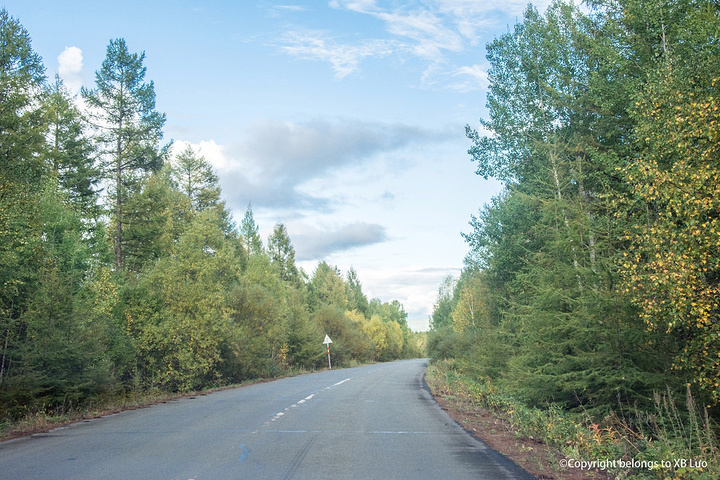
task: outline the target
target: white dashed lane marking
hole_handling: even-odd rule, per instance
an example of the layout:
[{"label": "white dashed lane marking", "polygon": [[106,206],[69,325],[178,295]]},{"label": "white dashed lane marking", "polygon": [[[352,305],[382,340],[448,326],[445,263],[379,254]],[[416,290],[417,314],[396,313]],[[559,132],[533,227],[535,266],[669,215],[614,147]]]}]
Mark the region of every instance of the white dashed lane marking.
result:
[{"label": "white dashed lane marking", "polygon": [[271,419],[264,423],[261,428],[266,428],[272,423],[276,421],[285,415],[285,413],[292,409],[305,404],[316,396],[316,395],[325,391],[333,389],[338,386],[342,384],[351,380],[351,378],[347,378],[345,379],[314,393],[309,395],[274,415]]}]

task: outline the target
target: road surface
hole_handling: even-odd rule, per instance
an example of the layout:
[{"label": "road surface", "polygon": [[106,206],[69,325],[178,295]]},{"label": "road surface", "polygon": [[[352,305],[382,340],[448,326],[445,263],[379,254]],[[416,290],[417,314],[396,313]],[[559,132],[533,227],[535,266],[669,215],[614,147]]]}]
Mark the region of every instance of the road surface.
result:
[{"label": "road surface", "polygon": [[49,432],[0,444],[0,479],[17,480],[41,479],[206,480],[241,479],[471,479],[533,478],[474,438],[456,424],[439,408],[423,385],[424,360],[409,360],[347,369],[339,369],[278,380],[176,401],[79,423]]}]

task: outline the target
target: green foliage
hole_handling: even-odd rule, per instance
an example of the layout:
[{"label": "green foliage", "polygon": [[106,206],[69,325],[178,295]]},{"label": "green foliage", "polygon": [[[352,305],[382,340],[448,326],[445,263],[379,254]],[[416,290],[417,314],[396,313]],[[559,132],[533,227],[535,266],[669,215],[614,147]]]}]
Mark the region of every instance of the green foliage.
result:
[{"label": "green foliage", "polygon": [[348,310],[356,310],[367,316],[369,312],[369,302],[362,290],[362,285],[354,268],[352,266],[347,274],[346,279],[347,292],[346,292],[348,300]]},{"label": "green foliage", "polygon": [[124,261],[123,246],[126,239],[122,229],[132,220],[127,218],[126,201],[131,195],[130,189],[136,186],[142,173],[159,171],[162,166],[168,147],[158,148],[166,116],[155,111],[155,95],[153,82],[145,83],[146,69],[143,65],[145,54],[130,54],[124,39],[110,40],[101,69],[95,75],[96,88],[91,90],[83,87],[81,94],[88,107],[96,133],[94,137],[98,147],[97,153],[106,177],[112,180],[113,210],[115,229],[114,240],[116,269],[121,270]]},{"label": "green foliage", "polygon": [[[720,258],[718,254],[720,244],[720,102],[717,97],[720,92],[720,53],[706,49],[705,43],[698,45],[698,51],[688,51],[684,42],[698,43],[697,32],[680,32],[677,24],[666,34],[672,39],[676,34],[683,39],[681,44],[669,43],[662,64],[652,71],[644,88],[637,96],[632,115],[637,124],[636,133],[644,148],[636,160],[621,171],[632,188],[632,195],[622,200],[623,212],[633,221],[626,238],[632,243],[619,262],[625,276],[624,291],[639,309],[641,318],[650,329],[677,338],[677,351],[673,367],[689,377],[716,405],[720,400]],[[711,24],[720,29],[720,17],[717,12],[672,10],[680,24],[704,34]],[[706,69],[696,69],[697,64],[706,65]]]},{"label": "green foliage", "polygon": [[[344,279],[339,270],[321,262],[311,282],[295,264],[295,252],[284,224],[277,223],[265,251],[250,206],[238,230],[222,198],[217,176],[208,162],[188,147],[167,163],[168,147],[159,147],[165,116],[155,111],[154,84],[145,81],[144,54],[130,54],[123,39],[111,41],[94,89],[81,91],[89,110],[86,121],[58,78],[46,85],[42,63],[31,47],[28,33],[4,10],[0,10],[0,275],[0,422],[98,404],[111,395],[143,396],[146,392],[189,391],[306,369],[325,368],[324,334],[333,337],[333,367],[375,360],[388,360],[422,354],[422,337],[408,331],[404,309],[397,301],[371,303],[383,336],[377,347],[364,331],[371,309],[354,269]],[[100,197],[98,185],[107,185],[109,194]]]},{"label": "green foliage", "polygon": [[[705,411],[698,407],[688,388],[683,406],[670,392],[654,394],[654,404],[645,412],[635,411],[635,416],[621,417],[611,414],[596,420],[585,412],[571,413],[552,403],[545,408],[529,407],[491,379],[476,377],[455,361],[436,361],[428,369],[426,380],[434,394],[455,398],[488,409],[509,423],[515,436],[532,438],[558,450],[569,459],[591,462],[606,461],[604,470],[620,478],[638,478],[651,479],[684,478],[713,479],[720,473],[720,457],[715,430]],[[675,462],[680,459],[686,459],[685,467]],[[694,459],[694,467],[688,464],[689,459]],[[651,469],[642,465],[658,465]],[[702,461],[708,466],[697,466]],[[639,467],[631,467],[632,462]]]},{"label": "green foliage", "polygon": [[102,389],[108,377],[103,365],[93,364],[92,357],[98,345],[86,337],[75,317],[76,309],[73,300],[81,287],[82,276],[88,260],[88,251],[80,237],[82,226],[78,217],[54,194],[55,185],[50,185],[43,191],[39,207],[42,235],[45,239],[42,245],[41,264],[37,266],[38,277],[25,309],[18,322],[22,327],[15,339],[15,348],[9,363],[13,368],[7,370],[4,380],[3,403],[13,405],[7,413],[13,416],[18,414],[19,398],[33,399],[28,403],[22,402],[24,407],[42,404],[75,403],[92,389]]},{"label": "green foliage", "polygon": [[[615,172],[606,155],[599,154],[591,120],[600,113],[586,95],[598,68],[593,48],[595,31],[591,22],[570,5],[556,1],[543,16],[533,9],[527,9],[523,22],[489,46],[491,87],[488,102],[491,118],[482,125],[495,135],[483,137],[468,128],[468,135],[475,144],[470,151],[481,175],[492,175],[510,182],[504,192],[472,219],[473,232],[465,236],[472,249],[467,268],[456,287],[450,316],[455,332],[468,332],[483,340],[466,359],[479,364],[475,370],[501,376],[508,387],[533,404],[559,403],[567,408],[608,408],[619,394],[632,404],[638,396],[647,398],[662,379],[662,362],[652,363],[641,352],[656,351],[645,346],[652,340],[639,324],[623,315],[632,311],[615,290],[621,279],[612,261],[620,231],[601,217],[611,209],[602,193],[608,187],[599,180]],[[448,303],[440,298],[437,305]]]},{"label": "green foliage", "polygon": [[452,358],[470,379],[486,379],[526,406],[583,412],[596,420],[614,414],[631,419],[654,410],[654,391],[676,392],[688,383],[704,405],[717,406],[720,396],[718,256],[719,112],[718,99],[720,14],[713,2],[626,0],[618,2],[590,2],[600,7],[589,17],[570,4],[556,0],[543,15],[530,6],[519,24],[488,46],[489,73],[488,118],[481,121],[486,136],[468,126],[466,133],[473,145],[469,151],[480,175],[505,181],[505,190],[471,218],[471,232],[463,235],[471,248],[458,283],[447,280],[440,290],[433,314],[428,348],[434,359]]},{"label": "green foliage", "polygon": [[388,350],[388,331],[381,319],[378,315],[373,315],[370,320],[364,326],[364,331],[374,345],[373,359],[377,359],[382,358],[383,353]]},{"label": "green foliage", "polygon": [[2,399],[0,414],[12,410],[13,414],[33,401],[37,384],[24,378],[27,330],[23,317],[38,294],[41,275],[38,268],[46,259],[42,246],[42,221],[39,213],[46,170],[40,156],[44,144],[42,111],[38,108],[41,98],[44,69],[39,56],[33,52],[28,32],[2,8],[0,12],[0,120],[0,359],[0,395]]},{"label": "green foliage", "polygon": [[274,269],[277,275],[284,281],[297,285],[301,283],[300,273],[295,264],[295,252],[284,224],[278,223],[275,227],[272,234],[268,237],[268,253]]},{"label": "green foliage", "polygon": [[58,187],[69,196],[69,202],[78,207],[85,218],[96,219],[101,213],[97,204],[99,187],[100,171],[94,164],[92,144],[85,134],[86,126],[79,111],[64,86],[61,79],[56,75],[54,83],[49,86],[45,95],[43,108],[47,123],[47,147],[44,153],[45,161],[58,180]]},{"label": "green foliage", "polygon": [[455,301],[453,295],[455,287],[455,282],[452,276],[447,276],[439,288],[437,299],[434,305],[433,312],[430,321],[431,330],[436,331],[452,323],[452,311]]},{"label": "green foliage", "polygon": [[149,363],[155,365],[156,377],[152,379],[167,389],[191,390],[213,382],[217,365],[221,360],[221,344],[228,329],[229,316],[225,298],[227,287],[238,280],[240,268],[230,246],[225,243],[220,221],[213,210],[199,213],[180,237],[171,255],[160,258],[142,279],[149,294],[156,298],[159,309],[141,331],[139,344]]},{"label": "green foliage", "polygon": [[351,319],[345,315],[344,310],[335,305],[326,304],[313,314],[313,319],[328,336],[332,339],[331,350],[333,361],[336,365],[346,364],[352,359],[362,362],[373,360],[371,352],[374,346],[371,340],[364,331],[358,329]]},{"label": "green foliage", "polygon": [[185,195],[189,210],[195,212],[207,209],[220,203],[220,188],[218,184],[219,179],[209,163],[201,156],[197,156],[191,146],[187,146],[175,159],[171,166],[172,176],[181,192]]},{"label": "green foliage", "polygon": [[261,254],[263,250],[262,241],[259,234],[259,228],[255,222],[251,206],[251,204],[249,204],[241,224],[240,233],[246,244],[247,248],[247,252],[249,256],[254,255]]},{"label": "green foliage", "polygon": [[305,302],[300,291],[296,290],[289,290],[287,300],[288,310],[285,322],[284,346],[286,350],[286,355],[283,361],[285,365],[309,369],[324,365],[325,353],[322,348],[318,348],[318,339],[324,338],[325,334],[319,324],[311,319]]},{"label": "green foliage", "polygon": [[334,306],[344,311],[348,306],[348,297],[345,284],[337,267],[332,267],[323,261],[319,263],[311,279],[309,287],[310,287],[318,308],[325,306]]},{"label": "green foliage", "polygon": [[180,207],[182,203],[182,194],[173,188],[168,177],[164,172],[145,175],[138,178],[127,192],[133,194],[125,200],[123,207],[124,220],[123,237],[123,248],[124,268],[131,272],[138,272],[156,260],[171,253],[172,248],[185,227],[185,222],[191,222],[192,218],[184,214]]}]

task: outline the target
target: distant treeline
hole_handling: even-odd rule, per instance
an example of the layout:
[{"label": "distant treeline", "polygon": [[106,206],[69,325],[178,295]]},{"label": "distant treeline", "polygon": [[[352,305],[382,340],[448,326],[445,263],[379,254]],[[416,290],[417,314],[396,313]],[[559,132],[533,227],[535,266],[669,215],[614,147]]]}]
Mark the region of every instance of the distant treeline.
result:
[{"label": "distant treeline", "polygon": [[76,406],[99,396],[139,390],[186,391],[278,374],[290,370],[322,368],[327,361],[322,340],[326,334],[332,338],[333,365],[414,357],[422,352],[421,337],[409,330],[403,305],[367,299],[354,269],[343,276],[339,270],[322,261],[310,277],[295,265],[295,253],[284,224],[278,223],[264,246],[250,208],[238,227],[222,199],[218,179],[208,162],[189,147],[173,158],[169,146],[161,144],[165,115],[155,111],[154,83],[145,80],[144,54],[130,53],[123,39],[111,41],[93,89],[81,89],[81,103],[71,96],[57,76],[49,82],[41,59],[32,49],[29,33],[4,9],[0,13],[0,420],[45,410]]},{"label": "distant treeline", "polygon": [[530,6],[519,23],[488,45],[489,117],[477,128],[466,128],[478,175],[503,180],[505,189],[471,219],[472,230],[465,237],[471,249],[460,279],[448,279],[441,287],[432,318],[429,348],[434,358],[456,358],[464,372],[497,385],[536,407],[556,404],[576,411],[604,415],[611,411],[636,412],[653,404],[653,393],[678,389],[682,399],[689,384],[693,396],[717,418],[720,396],[720,12],[717,1],[590,0],[590,14],[564,1],[555,1],[543,15]]}]

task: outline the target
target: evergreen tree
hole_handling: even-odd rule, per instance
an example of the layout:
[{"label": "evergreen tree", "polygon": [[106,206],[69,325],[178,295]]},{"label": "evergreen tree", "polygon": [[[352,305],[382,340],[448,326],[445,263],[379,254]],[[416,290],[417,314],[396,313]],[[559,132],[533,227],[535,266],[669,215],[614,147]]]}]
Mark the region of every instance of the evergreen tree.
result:
[{"label": "evergreen tree", "polygon": [[252,210],[251,204],[248,204],[247,210],[241,223],[240,233],[246,243],[248,250],[248,255],[254,255],[262,253],[263,249],[262,241],[259,234],[259,229],[255,222]]},{"label": "evergreen tree", "polygon": [[344,311],[347,307],[348,301],[345,284],[337,267],[332,267],[324,261],[319,263],[311,279],[310,284],[318,305],[331,305]]},{"label": "evergreen tree", "polygon": [[638,153],[627,159],[627,166],[620,171],[632,190],[619,204],[618,219],[626,225],[629,247],[618,262],[624,276],[623,291],[638,309],[640,318],[651,331],[664,336],[664,343],[671,346],[673,369],[698,388],[707,403],[716,405],[720,400],[720,261],[718,251],[720,232],[720,101],[720,45],[717,33],[720,28],[720,16],[716,5],[711,2],[676,2],[660,4],[634,0],[625,2],[628,12],[643,12],[643,21],[611,8],[613,18],[635,39],[630,52],[643,61],[629,116],[634,120]]},{"label": "evergreen tree", "polygon": [[91,143],[85,134],[86,125],[64,86],[62,81],[56,74],[55,81],[48,87],[43,107],[48,121],[46,160],[49,167],[58,179],[58,185],[62,191],[66,192],[70,202],[78,207],[87,219],[96,219],[100,213],[97,203],[100,177],[100,170],[94,166],[94,153]]},{"label": "evergreen tree", "polygon": [[[469,267],[481,266],[487,271],[480,280],[459,285],[459,298],[452,315],[456,329],[478,331],[473,306],[482,306],[490,327],[500,325],[502,335],[516,347],[507,364],[507,382],[530,402],[559,402],[570,408],[589,403],[607,409],[619,395],[631,403],[639,396],[647,399],[652,390],[662,386],[666,364],[657,349],[649,348],[652,340],[616,290],[621,281],[613,262],[623,227],[610,220],[613,210],[607,191],[624,191],[617,173],[617,156],[608,140],[617,140],[624,125],[613,121],[618,93],[630,89],[609,85],[607,61],[602,57],[611,44],[593,23],[570,4],[555,1],[543,16],[530,6],[520,24],[488,46],[491,85],[488,100],[490,119],[481,123],[492,135],[482,136],[468,127],[467,132],[474,144],[469,153],[478,164],[478,174],[497,177],[507,183],[506,191],[472,221],[474,232],[466,236],[473,249]],[[495,333],[485,339],[487,346],[494,344]]]},{"label": "evergreen tree", "polygon": [[83,238],[86,230],[83,220],[67,201],[58,194],[55,182],[51,180],[43,190],[39,206],[39,212],[42,229],[42,260],[35,267],[38,274],[36,291],[28,297],[28,308],[21,317],[25,328],[23,341],[19,346],[18,370],[9,379],[8,399],[17,399],[25,397],[26,407],[49,408],[62,404],[69,405],[77,404],[107,389],[112,382],[109,363],[99,338],[91,334],[84,321],[84,312],[78,309],[78,299],[83,290],[86,274],[90,266],[90,250]]},{"label": "evergreen tree", "polygon": [[215,209],[222,220],[222,228],[228,236],[234,234],[235,225],[231,213],[227,210],[225,201],[221,199],[221,188],[219,184],[219,179],[211,164],[202,156],[199,155],[188,145],[169,165],[170,175],[176,186],[185,197],[183,204],[185,213],[178,212],[182,215],[191,218],[199,212],[209,209]]},{"label": "evergreen tree", "polygon": [[[44,123],[40,109],[44,70],[40,57],[33,51],[29,35],[19,22],[2,9],[0,13],[0,347],[0,386],[4,394],[7,390],[6,379],[20,360],[19,356],[25,330],[20,319],[27,307],[29,297],[33,295],[37,286],[38,272],[36,266],[43,261],[40,246],[42,230],[39,212],[40,195],[46,170],[40,156],[44,145],[43,131]],[[19,369],[16,374],[23,374]]]},{"label": "evergreen tree", "polygon": [[362,290],[362,285],[354,268],[352,266],[346,275],[346,280],[348,303],[348,310],[357,310],[364,315],[369,314],[369,305],[367,297]]},{"label": "evergreen tree", "polygon": [[283,223],[277,223],[272,233],[268,239],[268,252],[272,264],[280,278],[284,281],[297,285],[301,285],[301,279],[300,274],[295,264],[295,251],[292,245],[285,226]]},{"label": "evergreen tree", "polygon": [[114,203],[113,211],[115,228],[114,234],[115,262],[116,269],[121,270],[124,258],[122,250],[124,242],[123,228],[127,223],[125,205],[132,189],[143,172],[158,171],[162,166],[168,147],[159,148],[166,116],[155,110],[155,94],[153,82],[145,83],[146,68],[143,64],[146,54],[130,54],[124,39],[110,40],[101,69],[95,75],[96,88],[91,90],[83,88],[81,94],[88,106],[96,131],[95,137],[106,176],[112,180]]},{"label": "evergreen tree", "polygon": [[203,157],[196,154],[190,145],[175,158],[172,164],[172,175],[180,190],[187,198],[192,211],[197,212],[216,205],[221,202],[220,195],[219,179],[209,162]]},{"label": "evergreen tree", "polygon": [[123,207],[124,218],[123,239],[123,249],[124,269],[133,272],[139,272],[145,266],[160,258],[171,254],[173,245],[194,218],[186,216],[182,208],[184,199],[182,193],[175,189],[166,171],[141,176],[134,182],[132,195],[125,200]]}]

